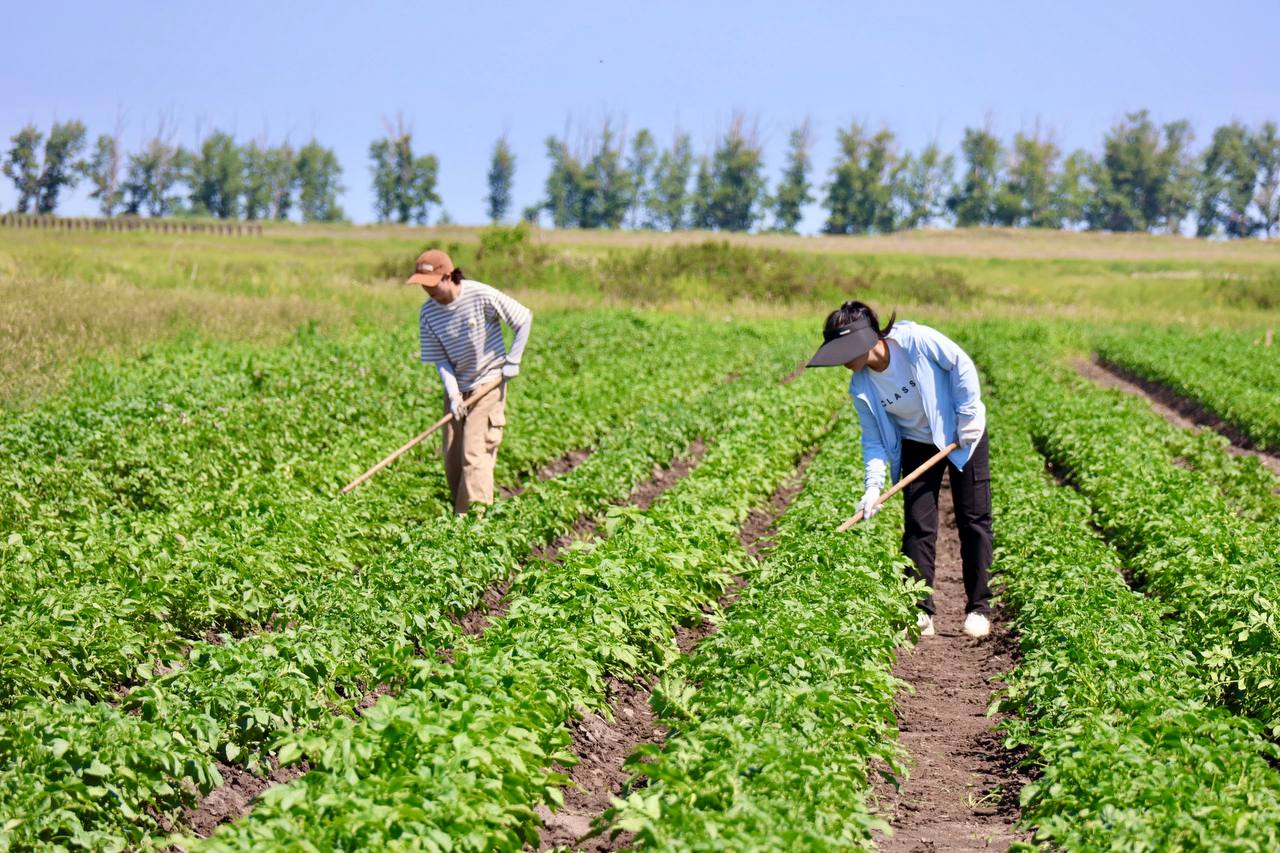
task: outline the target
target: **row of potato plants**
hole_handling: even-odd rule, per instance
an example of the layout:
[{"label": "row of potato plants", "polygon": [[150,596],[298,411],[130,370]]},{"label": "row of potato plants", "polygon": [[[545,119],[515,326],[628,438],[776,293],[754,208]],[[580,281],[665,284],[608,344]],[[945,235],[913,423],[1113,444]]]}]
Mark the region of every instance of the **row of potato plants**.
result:
[{"label": "row of potato plants", "polygon": [[639,778],[607,817],[607,832],[628,831],[639,849],[692,850],[753,849],[798,850],[866,849],[874,831],[890,829],[868,801],[876,770],[903,775],[893,700],[902,685],[892,674],[895,649],[914,622],[916,586],[905,583],[898,543],[901,507],[896,503],[871,522],[841,535],[834,527],[852,512],[857,499],[856,440],[847,417],[811,462],[803,491],[777,524],[776,544],[716,632],[661,679],[653,703],[671,734],[663,745],[641,747],[629,763]]},{"label": "row of potato plants", "polygon": [[[628,428],[606,435],[596,453],[568,475],[535,486],[516,499],[499,503],[483,521],[445,518],[356,573],[340,573],[310,591],[316,605],[307,624],[229,641],[196,641],[178,668],[131,691],[116,709],[81,702],[64,705],[27,704],[5,718],[1,736],[21,759],[0,775],[0,786],[10,791],[8,820],[18,820],[26,837],[44,840],[83,837],[97,846],[136,841],[158,827],[151,813],[175,815],[196,789],[206,790],[220,783],[213,757],[258,763],[269,736],[323,722],[336,711],[350,711],[372,683],[400,678],[419,654],[457,642],[458,629],[450,617],[474,607],[485,587],[508,572],[530,548],[567,530],[576,519],[620,500],[658,463],[671,459],[699,433],[714,441],[725,412],[752,382],[773,383],[795,359],[782,339],[755,339],[757,347],[772,343],[771,355],[746,349],[742,355],[756,362],[749,377],[711,392],[676,394]],[[112,771],[108,778],[84,774],[96,764]]]},{"label": "row of potato plants", "polygon": [[1192,335],[1184,328],[1136,328],[1100,335],[1095,344],[1098,355],[1106,362],[1165,386],[1204,407],[1207,411],[1237,428],[1259,447],[1280,451],[1280,408],[1276,404],[1280,380],[1280,347],[1260,345],[1259,336],[1221,330]]},{"label": "row of potato plants", "polygon": [[1262,720],[1274,735],[1280,735],[1280,558],[1274,524],[1242,516],[1205,472],[1171,465],[1158,440],[1165,425],[1140,401],[1122,393],[1099,389],[1075,377],[1066,377],[1066,390],[1046,400],[1032,429],[1036,443],[1049,459],[1062,468],[1089,502],[1094,520],[1125,559],[1141,589],[1170,606],[1184,626],[1187,643],[1196,651],[1203,677],[1229,707]]},{"label": "row of potato plants", "polygon": [[840,390],[810,378],[792,384],[752,383],[732,402],[723,436],[693,471],[646,510],[616,508],[606,521],[607,538],[595,545],[566,551],[562,562],[536,561],[526,565],[514,582],[509,612],[477,638],[456,648],[452,664],[423,659],[401,693],[383,699],[361,719],[336,718],[328,725],[282,741],[280,754],[284,761],[306,756],[313,770],[296,782],[270,790],[249,817],[218,832],[204,845],[208,850],[255,849],[288,843],[319,849],[397,845],[456,850],[516,850],[539,841],[536,805],[558,806],[565,775],[556,768],[572,764],[566,721],[583,709],[608,713],[607,678],[636,679],[660,672],[681,656],[674,639],[677,623],[696,624],[715,603],[747,559],[736,534],[751,508],[768,497],[793,468],[802,451],[828,429]]},{"label": "row of potato plants", "polygon": [[[1022,653],[996,705],[1014,716],[1005,723],[1008,747],[1028,747],[1035,778],[1022,788],[1023,823],[1035,827],[1036,840],[1069,850],[1115,849],[1138,850],[1190,849],[1265,850],[1280,844],[1280,777],[1272,766],[1280,752],[1257,721],[1216,705],[1218,691],[1197,654],[1194,619],[1181,618],[1160,601],[1131,590],[1122,572],[1128,567],[1092,525],[1100,521],[1083,495],[1053,481],[1034,438],[1047,419],[1069,417],[1062,407],[1087,392],[1035,364],[1051,360],[1040,330],[987,326],[969,344],[987,383],[992,440],[999,594],[1012,616]],[[1128,444],[1112,432],[1112,453],[1128,454]],[[1092,429],[1092,419],[1075,420],[1070,429],[1082,434]]]},{"label": "row of potato plants", "polygon": [[[12,688],[0,705],[27,696],[109,698],[115,688],[147,678],[146,667],[212,632],[243,636],[267,624],[305,620],[312,602],[306,591],[337,575],[359,570],[382,551],[412,537],[415,527],[435,521],[445,504],[440,466],[419,456],[405,460],[369,487],[343,500],[334,500],[334,469],[366,465],[439,410],[439,395],[429,371],[409,363],[360,389],[354,364],[387,362],[394,338],[348,343],[310,342],[269,354],[278,386],[231,401],[217,393],[196,408],[191,423],[150,415],[170,391],[144,382],[124,399],[137,404],[139,416],[110,416],[123,401],[114,396],[89,413],[65,403],[21,418],[5,432],[3,468],[14,500],[30,505],[8,519],[15,527],[0,534],[0,573],[6,592],[0,608],[0,676]],[[714,383],[717,358],[730,352],[723,335],[703,334],[673,356],[671,332],[642,333],[633,317],[548,321],[546,356],[536,354],[512,394],[512,454],[523,470],[595,441],[640,408],[673,393]],[[85,419],[83,443],[63,446],[52,460],[27,459],[20,450],[53,428],[61,412]],[[124,499],[110,475],[122,466],[146,473],[148,506]],[[634,360],[611,357],[600,340],[634,331],[638,340]],[[676,371],[666,389],[647,380],[659,367]],[[174,370],[163,381],[200,387],[201,382]],[[239,373],[234,353],[215,363],[224,373]],[[197,363],[223,385],[211,358]],[[578,352],[567,344],[575,338],[588,339]],[[334,412],[359,411],[346,423]],[[365,422],[378,422],[382,428],[366,432]],[[635,392],[621,391],[639,378]]]}]

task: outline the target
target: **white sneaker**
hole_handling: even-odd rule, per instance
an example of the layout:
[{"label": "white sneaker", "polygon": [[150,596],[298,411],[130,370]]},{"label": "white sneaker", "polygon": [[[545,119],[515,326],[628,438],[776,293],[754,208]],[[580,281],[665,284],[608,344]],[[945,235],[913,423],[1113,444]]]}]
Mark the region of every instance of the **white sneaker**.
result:
[{"label": "white sneaker", "polygon": [[931,637],[935,635],[935,630],[932,617],[924,611],[920,611],[917,615],[917,625],[920,629],[920,637]]},{"label": "white sneaker", "polygon": [[966,635],[976,639],[986,637],[990,632],[990,621],[986,616],[979,612],[973,611],[966,616],[963,626],[963,630]]}]

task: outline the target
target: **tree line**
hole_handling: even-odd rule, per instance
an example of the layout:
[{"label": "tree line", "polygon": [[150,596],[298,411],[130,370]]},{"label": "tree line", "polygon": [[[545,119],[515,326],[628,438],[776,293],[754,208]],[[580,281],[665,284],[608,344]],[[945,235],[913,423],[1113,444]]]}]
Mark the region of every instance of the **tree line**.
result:
[{"label": "tree line", "polygon": [[2,167],[17,189],[17,213],[54,213],[62,193],[85,179],[101,216],[110,217],[120,214],[158,217],[178,215],[206,216],[222,219],[285,220],[295,213],[304,221],[333,222],[346,218],[337,200],[342,191],[342,170],[335,153],[314,139],[297,149],[287,141],[272,146],[262,139],[241,143],[224,131],[211,132],[193,150],[174,143],[174,131],[162,120],[156,132],[135,152],[125,152],[119,130],[99,135],[89,151],[87,128],[79,121],[54,122],[47,135],[31,124],[12,136]]},{"label": "tree line", "polygon": [[[522,218],[536,222],[546,217],[554,227],[796,232],[806,206],[817,201],[824,212],[824,234],[872,234],[948,224],[1178,233],[1190,221],[1199,236],[1272,236],[1280,232],[1280,134],[1271,120],[1252,128],[1236,121],[1217,127],[1198,152],[1189,121],[1158,123],[1144,110],[1127,114],[1104,134],[1099,151],[1064,151],[1047,131],[1021,131],[1006,142],[989,127],[966,127],[957,152],[946,152],[932,142],[917,151],[905,150],[892,130],[855,122],[836,131],[837,155],[824,176],[816,175],[812,155],[814,133],[808,120],[789,131],[783,167],[771,189],[758,128],[738,114],[705,152],[696,154],[689,134],[677,131],[664,147],[647,128],[628,136],[608,122],[570,142],[568,133],[544,140],[549,167],[539,202],[522,209]],[[175,144],[164,126],[137,153],[123,152],[119,132],[100,135],[86,157],[87,133],[79,121],[55,123],[47,135],[28,125],[13,136],[2,168],[18,190],[18,212],[54,212],[61,192],[85,178],[102,214],[195,215],[253,219],[341,220],[342,169],[334,153],[314,140],[299,148],[257,140],[241,143],[225,132],[210,133],[192,151]],[[375,213],[379,221],[426,224],[442,201],[436,187],[440,163],[434,154],[415,152],[412,132],[399,119],[368,147]],[[493,222],[512,214],[516,158],[505,135],[493,145],[487,177],[486,213]]]},{"label": "tree line", "polygon": [[[873,129],[857,122],[836,131],[838,152],[823,182],[816,182],[811,154],[814,137],[808,121],[790,131],[783,170],[770,191],[764,166],[764,148],[754,127],[737,115],[707,153],[695,157],[688,134],[677,133],[669,146],[659,150],[648,130],[638,130],[627,147],[609,124],[573,149],[563,137],[549,137],[545,143],[550,166],[542,201],[522,212],[531,221],[547,214],[555,227],[744,230],[755,229],[795,233],[805,205],[817,200],[826,214],[821,229],[826,234],[880,234],[925,226],[994,226],[1178,233],[1190,218],[1198,236],[1271,236],[1280,232],[1280,139],[1275,121],[1250,128],[1236,121],[1215,129],[1203,151],[1193,151],[1193,129],[1185,119],[1158,125],[1145,110],[1128,114],[1104,135],[1100,152],[1064,151],[1046,131],[1018,132],[1008,145],[989,128],[966,128],[957,154],[930,143],[917,151],[904,150],[890,128]],[[490,177],[491,196],[509,197],[510,169],[499,182]],[[506,207],[491,207],[491,216],[501,219]]]}]

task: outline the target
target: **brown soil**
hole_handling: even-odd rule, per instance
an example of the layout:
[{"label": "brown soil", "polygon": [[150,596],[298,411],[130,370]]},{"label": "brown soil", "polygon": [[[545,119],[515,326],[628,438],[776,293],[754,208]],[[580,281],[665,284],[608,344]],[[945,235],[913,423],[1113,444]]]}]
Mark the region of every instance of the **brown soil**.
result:
[{"label": "brown soil", "polygon": [[[571,783],[563,789],[564,805],[554,813],[542,806],[537,809],[543,821],[540,850],[566,845],[582,851],[618,850],[632,842],[629,832],[611,838],[609,832],[582,840],[611,804],[610,798],[620,796],[631,775],[624,768],[625,761],[641,743],[661,743],[667,731],[658,724],[650,705],[652,683],[629,683],[610,678],[608,683],[612,722],[591,712],[569,725],[573,739],[572,749],[580,760],[570,771]],[[763,508],[753,510],[739,532],[739,538],[747,552],[757,559],[767,548],[776,522],[802,488],[804,472],[816,451],[810,451],[800,461],[795,472],[777,489]],[[675,640],[682,653],[688,654],[701,640],[715,632],[719,624],[707,618],[695,626],[677,626]],[[747,580],[734,576],[732,585],[719,600],[720,610],[728,609],[739,597]]]},{"label": "brown soil", "polygon": [[693,442],[684,456],[676,459],[666,468],[655,467],[652,477],[633,491],[628,498],[628,503],[647,511],[657,499],[677,482],[687,476],[697,465],[705,454],[706,448],[704,441],[699,437]]},{"label": "brown soil", "polygon": [[[683,456],[674,460],[668,467],[655,466],[651,478],[634,489],[625,503],[646,511],[657,498],[690,472],[698,464],[706,450],[703,439],[697,438]],[[578,518],[568,532],[543,545],[535,546],[531,552],[531,557],[558,562],[562,551],[574,543],[594,538],[598,525],[596,518],[584,515]]]},{"label": "brown soil", "polygon": [[[705,452],[704,442],[700,437],[690,447],[685,455],[676,459],[666,468],[656,467],[652,477],[634,490],[628,499],[628,503],[647,510],[656,498],[689,473],[695,467]],[[485,590],[480,604],[456,620],[465,635],[475,636],[480,634],[494,621],[506,613],[506,596],[514,579],[514,574],[493,583]],[[576,541],[584,541],[595,536],[597,524],[594,518],[583,516],[575,521],[570,531],[545,544],[536,545],[530,550],[533,558],[556,561],[563,549]],[[577,460],[568,468],[562,467],[558,473],[565,473],[587,458],[590,452],[576,451],[560,460],[558,464],[569,465],[571,455]]]},{"label": "brown soil", "polygon": [[935,637],[921,639],[915,649],[901,648],[893,674],[912,685],[914,693],[902,692],[896,701],[901,743],[909,753],[907,778],[900,791],[887,784],[877,786],[877,793],[894,829],[892,837],[878,839],[883,850],[914,851],[1006,849],[1014,842],[1028,837],[1013,826],[1019,817],[1018,793],[1024,780],[1017,771],[1017,757],[1004,749],[994,728],[999,719],[986,716],[993,689],[992,681],[1013,666],[1016,647],[1008,635],[1007,621],[998,611],[992,619],[992,635],[978,642],[962,634],[965,602],[959,546],[949,488],[945,482],[940,495],[940,527],[937,550]]},{"label": "brown soil", "polygon": [[[593,449],[575,449],[567,452],[557,459],[539,469],[536,473],[536,480],[545,481],[571,472],[593,454]],[[514,485],[504,485],[499,488],[499,495],[503,498],[510,498],[522,494],[528,487],[528,479]]]},{"label": "brown soil", "polygon": [[218,762],[218,769],[224,780],[223,785],[205,795],[197,807],[183,810],[182,825],[199,837],[208,837],[222,824],[231,822],[249,813],[252,809],[256,799],[264,790],[278,784],[283,784],[301,777],[310,769],[306,761],[281,768],[272,755],[270,773],[265,777],[258,776],[241,767]]},{"label": "brown soil", "polygon": [[580,840],[591,831],[596,820],[610,805],[610,797],[620,796],[631,775],[624,768],[624,763],[640,743],[661,743],[666,730],[658,724],[649,702],[652,685],[648,683],[632,683],[610,678],[608,684],[612,721],[590,712],[569,725],[573,740],[572,750],[581,760],[569,771],[572,782],[563,789],[564,805],[554,813],[544,807],[537,808],[543,823],[540,849],[545,850],[559,846],[572,846],[578,850],[590,851],[613,850],[623,839],[610,840],[607,832],[584,841]]},{"label": "brown soil", "polygon": [[1117,389],[1147,399],[1155,411],[1175,426],[1192,431],[1202,427],[1211,429],[1227,437],[1231,443],[1226,450],[1234,454],[1253,456],[1276,475],[1280,477],[1280,455],[1257,447],[1241,430],[1215,416],[1197,403],[1178,394],[1166,386],[1136,374],[1096,356],[1092,361],[1078,359],[1072,363],[1078,373],[1103,387]]}]

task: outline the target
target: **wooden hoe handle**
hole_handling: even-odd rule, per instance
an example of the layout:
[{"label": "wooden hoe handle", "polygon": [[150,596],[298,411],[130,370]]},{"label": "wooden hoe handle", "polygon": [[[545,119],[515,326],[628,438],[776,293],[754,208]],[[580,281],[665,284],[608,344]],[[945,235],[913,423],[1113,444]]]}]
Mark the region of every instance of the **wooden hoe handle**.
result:
[{"label": "wooden hoe handle", "polygon": [[[345,495],[361,485],[390,464],[442,427],[452,419],[452,414],[447,414],[423,432],[416,436],[376,464],[363,474],[343,487],[340,493]],[[463,404],[466,409],[470,410],[476,402],[496,388],[501,384],[502,380],[498,379],[478,389],[469,397],[465,399]]]},{"label": "wooden hoe handle", "polygon": [[[953,442],[943,449],[902,479],[880,497],[875,504],[878,508],[896,494],[959,447],[958,442]],[[863,511],[859,510],[856,514],[845,521],[837,528],[837,532],[845,532],[863,519]]]}]

